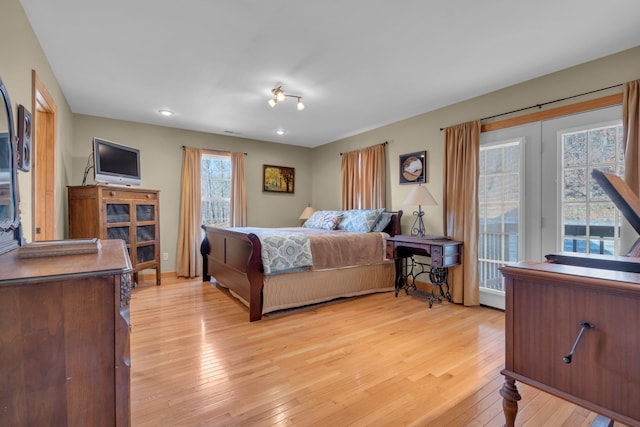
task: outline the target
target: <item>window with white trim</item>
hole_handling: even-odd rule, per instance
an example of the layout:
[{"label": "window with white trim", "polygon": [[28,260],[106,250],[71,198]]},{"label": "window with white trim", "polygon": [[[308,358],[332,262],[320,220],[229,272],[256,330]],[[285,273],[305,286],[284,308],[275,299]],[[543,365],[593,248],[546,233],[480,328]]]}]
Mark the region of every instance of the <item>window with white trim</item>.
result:
[{"label": "window with white trim", "polygon": [[521,226],[523,214],[522,201],[522,175],[524,166],[522,160],[522,138],[480,146],[479,207],[479,245],[478,249],[480,285],[481,288],[504,291],[502,275],[498,269],[506,263],[516,261],[520,259],[522,241],[521,234]]},{"label": "window with white trim", "polygon": [[230,226],[231,175],[231,159],[229,155],[207,154],[202,154],[201,159],[201,223],[218,227],[226,227]]},{"label": "window with white trim", "polygon": [[596,169],[624,177],[623,131],[621,121],[596,127],[586,127],[560,132],[562,164],[561,207],[561,240],[564,251],[613,255],[617,253],[620,243],[621,214],[612,201],[591,176],[592,169]]}]

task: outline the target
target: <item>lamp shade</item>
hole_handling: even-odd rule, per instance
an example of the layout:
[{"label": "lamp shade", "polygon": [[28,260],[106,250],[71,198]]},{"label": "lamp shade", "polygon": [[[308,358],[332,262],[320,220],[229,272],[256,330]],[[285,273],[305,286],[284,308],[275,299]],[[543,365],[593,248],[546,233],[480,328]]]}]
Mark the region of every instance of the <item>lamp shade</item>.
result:
[{"label": "lamp shade", "polygon": [[405,199],[403,203],[405,205],[417,205],[421,206],[432,205],[437,205],[437,202],[427,188],[427,187],[419,184],[419,185],[413,187],[410,193]]},{"label": "lamp shade", "polygon": [[301,220],[306,220],[310,218],[311,216],[315,211],[313,207],[307,206],[302,212],[299,218]]}]

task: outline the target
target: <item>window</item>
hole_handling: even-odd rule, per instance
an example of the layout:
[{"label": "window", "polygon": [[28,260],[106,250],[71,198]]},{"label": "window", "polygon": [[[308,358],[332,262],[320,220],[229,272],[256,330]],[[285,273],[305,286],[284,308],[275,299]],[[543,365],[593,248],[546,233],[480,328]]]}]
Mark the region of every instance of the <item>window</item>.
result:
[{"label": "window", "polygon": [[562,243],[564,251],[613,255],[617,253],[620,237],[621,215],[611,200],[591,176],[591,170],[596,169],[623,177],[624,171],[622,128],[621,121],[593,128],[589,127],[560,132],[562,163],[561,205],[562,209]]},{"label": "window", "polygon": [[201,157],[201,223],[221,227],[226,227],[230,226],[231,172],[231,161],[230,157],[225,155],[203,154]]},{"label": "window", "polygon": [[523,209],[521,205],[522,197],[522,176],[523,166],[521,148],[523,143],[520,139],[480,146],[479,207],[479,248],[478,246],[480,287],[504,292],[503,279],[498,268],[508,262],[516,261],[520,259],[522,241],[521,228]]}]

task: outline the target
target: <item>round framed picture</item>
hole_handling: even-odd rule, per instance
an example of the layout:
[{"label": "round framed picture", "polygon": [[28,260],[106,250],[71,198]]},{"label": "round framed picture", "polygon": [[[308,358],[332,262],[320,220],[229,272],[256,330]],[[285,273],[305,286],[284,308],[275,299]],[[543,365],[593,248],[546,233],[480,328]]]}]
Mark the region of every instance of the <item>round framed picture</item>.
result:
[{"label": "round framed picture", "polygon": [[426,151],[421,152],[411,153],[400,156],[400,184],[425,183],[426,171]]}]

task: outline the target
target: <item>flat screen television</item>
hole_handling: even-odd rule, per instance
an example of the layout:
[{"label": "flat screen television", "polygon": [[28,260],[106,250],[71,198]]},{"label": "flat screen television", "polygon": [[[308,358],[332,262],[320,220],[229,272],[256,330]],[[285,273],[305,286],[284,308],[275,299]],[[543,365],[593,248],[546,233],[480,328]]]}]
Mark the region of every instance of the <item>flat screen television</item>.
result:
[{"label": "flat screen television", "polygon": [[93,142],[95,180],[97,182],[126,185],[141,185],[140,162],[140,151],[134,148],[125,146],[106,140],[94,137]]}]

